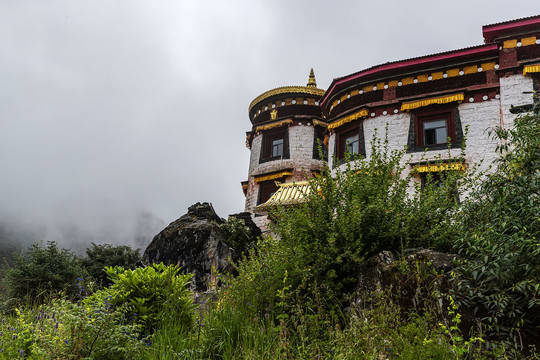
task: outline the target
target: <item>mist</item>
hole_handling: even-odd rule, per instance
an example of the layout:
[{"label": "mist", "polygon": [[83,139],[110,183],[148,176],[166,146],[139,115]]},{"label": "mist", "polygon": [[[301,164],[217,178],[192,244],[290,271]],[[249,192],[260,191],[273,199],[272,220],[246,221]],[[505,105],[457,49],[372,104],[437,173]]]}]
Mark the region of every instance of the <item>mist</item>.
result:
[{"label": "mist", "polygon": [[310,68],[314,68],[319,88],[326,88],[334,77],[342,76],[385,62],[482,44],[481,25],[533,15],[527,11],[537,8],[537,0],[516,0],[510,8],[486,1],[471,2],[459,0],[442,10],[440,3],[419,0],[405,3],[400,1],[375,2],[279,1],[97,1],[88,2],[28,0],[0,2],[0,187],[0,231],[2,243],[20,247],[35,241],[53,241],[80,252],[92,242],[130,245],[143,248],[165,226],[187,212],[188,207],[197,202],[211,202],[221,217],[244,210],[244,198],[240,183],[247,178],[249,151],[245,146],[245,134],[251,127],[248,117],[248,104],[262,92],[280,86],[306,84]]}]

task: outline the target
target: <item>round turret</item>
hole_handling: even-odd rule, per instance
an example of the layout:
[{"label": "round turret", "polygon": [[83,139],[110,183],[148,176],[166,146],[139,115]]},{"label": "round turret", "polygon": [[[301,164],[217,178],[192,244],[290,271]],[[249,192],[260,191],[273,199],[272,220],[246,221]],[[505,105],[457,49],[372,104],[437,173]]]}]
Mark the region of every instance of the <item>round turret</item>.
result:
[{"label": "round turret", "polygon": [[[248,180],[242,183],[246,197],[246,211],[256,211],[256,206],[265,203],[278,188],[280,183],[286,183],[302,181],[314,175],[320,168],[327,155],[324,144],[324,140],[327,124],[324,120],[319,101],[325,91],[316,87],[316,82],[314,73],[312,68],[306,86],[288,86],[272,89],[260,95],[252,101],[249,107],[249,117],[253,127],[247,134],[246,144],[251,151]],[[320,154],[321,145],[323,150],[322,159]]]}]

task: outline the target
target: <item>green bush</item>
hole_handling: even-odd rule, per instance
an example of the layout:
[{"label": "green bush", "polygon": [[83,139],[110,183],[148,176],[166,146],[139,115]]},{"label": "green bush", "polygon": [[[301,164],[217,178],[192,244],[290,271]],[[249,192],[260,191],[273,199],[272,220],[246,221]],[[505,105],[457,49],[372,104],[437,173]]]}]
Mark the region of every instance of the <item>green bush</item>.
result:
[{"label": "green bush", "polygon": [[82,266],[91,277],[96,281],[99,286],[107,285],[108,278],[104,267],[120,266],[129,269],[135,269],[137,262],[141,261],[140,249],[133,249],[129,246],[123,245],[119,246],[115,246],[108,244],[98,244],[92,243],[90,247],[86,249],[86,257],[82,258],[81,261]]},{"label": "green bush", "polygon": [[463,234],[457,242],[458,251],[467,257],[457,272],[457,286],[454,295],[457,301],[463,308],[470,309],[483,325],[491,340],[502,342],[509,348],[522,349],[527,344],[538,340],[538,327],[540,323],[540,137],[540,115],[527,114],[516,119],[512,129],[498,129],[494,132],[501,143],[499,148],[501,155],[498,161],[496,171],[484,180],[464,205]]},{"label": "green bush", "polygon": [[90,306],[82,306],[63,299],[55,299],[49,304],[33,308],[27,308],[17,309],[15,316],[2,319],[0,326],[0,358],[4,359],[27,358],[44,360],[55,359],[76,359],[117,360],[132,359],[145,345],[145,340],[141,340],[139,336],[140,327],[134,324],[126,322],[122,314],[102,305]]},{"label": "green bush", "polygon": [[162,263],[131,270],[120,267],[107,267],[106,272],[112,283],[108,288],[98,291],[83,301],[87,304],[108,304],[124,312],[127,316],[136,320],[142,327],[143,333],[150,334],[165,316],[172,316],[187,329],[193,322],[195,308],[191,294],[188,287],[192,274],[180,275],[180,269],[174,265],[166,266]]},{"label": "green bush", "polygon": [[21,303],[39,303],[49,296],[61,291],[70,296],[77,294],[78,290],[76,284],[77,278],[83,274],[83,270],[80,265],[80,261],[78,257],[66,249],[59,249],[55,242],[48,242],[45,247],[40,243],[32,244],[29,249],[13,256],[13,264],[5,269],[5,286],[8,299]]},{"label": "green bush", "polygon": [[297,206],[278,207],[271,213],[274,221],[273,230],[291,252],[301,253],[302,267],[309,270],[312,280],[322,285],[335,296],[350,292],[356,283],[357,272],[364,259],[385,250],[397,253],[407,247],[420,247],[440,249],[447,249],[457,232],[452,220],[458,208],[455,193],[464,182],[465,172],[447,172],[443,187],[437,187],[432,177],[428,179],[428,184],[421,190],[419,186],[410,194],[411,175],[405,175],[405,151],[389,151],[387,138],[384,142],[373,137],[370,159],[347,158],[346,170],[342,171],[323,167],[321,176],[311,181],[311,190],[305,203]]}]

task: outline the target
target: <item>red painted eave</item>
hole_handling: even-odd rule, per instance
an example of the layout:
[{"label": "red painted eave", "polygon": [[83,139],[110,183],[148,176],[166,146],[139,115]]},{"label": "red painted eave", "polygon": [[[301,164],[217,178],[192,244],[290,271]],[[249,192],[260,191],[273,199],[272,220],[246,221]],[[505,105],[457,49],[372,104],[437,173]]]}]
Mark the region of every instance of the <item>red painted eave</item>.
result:
[{"label": "red painted eave", "polygon": [[504,35],[535,28],[540,29],[540,15],[499,23],[482,26],[483,35],[485,43],[489,43],[493,42],[496,38]]},{"label": "red painted eave", "polygon": [[332,94],[345,84],[364,78],[368,79],[372,77],[383,76],[387,73],[410,70],[417,68],[426,67],[430,65],[435,65],[442,62],[452,62],[463,59],[478,57],[485,55],[495,55],[499,49],[497,44],[484,45],[425,56],[393,62],[375,66],[353,74],[340,78],[334,79],[326,92],[320,102],[323,107]]}]

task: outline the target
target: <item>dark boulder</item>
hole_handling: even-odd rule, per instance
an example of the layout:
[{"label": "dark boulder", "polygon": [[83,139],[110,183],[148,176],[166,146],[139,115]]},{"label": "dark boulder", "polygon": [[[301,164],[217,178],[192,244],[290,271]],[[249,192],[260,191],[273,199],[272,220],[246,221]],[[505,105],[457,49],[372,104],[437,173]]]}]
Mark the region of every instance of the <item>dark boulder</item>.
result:
[{"label": "dark boulder", "polygon": [[454,254],[448,254],[426,249],[410,249],[404,250],[402,258],[398,258],[388,251],[384,251],[365,261],[359,272],[357,286],[357,295],[352,305],[358,309],[370,308],[377,294],[391,295],[404,312],[424,306],[424,300],[430,295],[436,293],[447,293],[450,287],[450,272],[454,267],[453,258],[460,258]]},{"label": "dark boulder", "polygon": [[[218,274],[231,272],[233,268],[232,264],[241,254],[242,249],[235,249],[229,238],[229,233],[226,226],[229,222],[222,219],[215,212],[211,203],[196,203],[188,208],[188,213],[173,222],[155,236],[143,254],[143,262],[147,264],[162,262],[167,265],[174,264],[181,267],[183,273],[194,273],[192,283],[196,291],[204,291],[214,287],[218,284]],[[244,222],[243,228],[250,229],[253,225],[250,217],[241,214],[233,215]],[[245,230],[246,234],[252,230]]]}]

